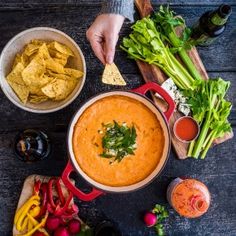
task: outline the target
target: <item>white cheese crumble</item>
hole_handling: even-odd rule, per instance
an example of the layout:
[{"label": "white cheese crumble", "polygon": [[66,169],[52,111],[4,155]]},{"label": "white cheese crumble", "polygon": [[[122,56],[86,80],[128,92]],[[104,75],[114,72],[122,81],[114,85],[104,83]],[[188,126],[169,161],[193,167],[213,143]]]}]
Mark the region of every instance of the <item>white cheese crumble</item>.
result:
[{"label": "white cheese crumble", "polygon": [[[183,95],[177,87],[171,78],[168,78],[167,80],[162,83],[161,87],[167,91],[170,96],[171,96],[175,103],[178,111],[182,113],[187,116],[190,112],[190,108],[188,104],[186,102],[186,97],[184,96]],[[155,93],[155,96],[159,98],[161,97],[159,94]]]}]

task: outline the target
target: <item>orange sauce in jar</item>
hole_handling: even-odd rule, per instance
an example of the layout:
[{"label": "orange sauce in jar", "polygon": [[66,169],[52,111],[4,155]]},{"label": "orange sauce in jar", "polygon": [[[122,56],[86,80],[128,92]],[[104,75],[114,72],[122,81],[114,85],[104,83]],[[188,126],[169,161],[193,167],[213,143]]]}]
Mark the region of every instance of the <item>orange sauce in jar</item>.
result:
[{"label": "orange sauce in jar", "polygon": [[185,179],[177,178],[171,182],[168,188],[167,193],[167,197],[170,204],[179,214],[180,215],[189,218],[194,218],[199,217],[205,213],[206,213],[209,207],[210,203],[210,194],[208,189],[205,184],[195,179]]}]

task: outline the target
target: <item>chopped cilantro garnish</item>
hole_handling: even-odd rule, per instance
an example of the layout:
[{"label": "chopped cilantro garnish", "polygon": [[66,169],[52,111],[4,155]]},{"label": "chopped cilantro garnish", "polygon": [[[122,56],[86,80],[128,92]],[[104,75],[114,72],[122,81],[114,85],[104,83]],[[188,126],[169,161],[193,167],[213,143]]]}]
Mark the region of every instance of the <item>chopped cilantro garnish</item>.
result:
[{"label": "chopped cilantro garnish", "polygon": [[102,137],[102,141],[103,153],[99,156],[106,158],[111,158],[112,162],[116,161],[120,162],[125,156],[130,155],[134,155],[134,151],[136,148],[136,138],[137,136],[135,127],[133,125],[130,127],[127,126],[126,123],[119,124],[115,121],[112,122],[114,123],[102,124],[104,131],[104,136]]}]

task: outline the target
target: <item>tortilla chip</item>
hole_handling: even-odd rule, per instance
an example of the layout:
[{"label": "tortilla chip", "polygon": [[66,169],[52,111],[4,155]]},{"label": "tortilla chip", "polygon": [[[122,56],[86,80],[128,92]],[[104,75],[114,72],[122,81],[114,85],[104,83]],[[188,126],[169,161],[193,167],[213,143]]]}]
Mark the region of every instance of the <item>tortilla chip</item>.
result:
[{"label": "tortilla chip", "polygon": [[31,44],[38,45],[40,46],[44,44],[45,42],[42,40],[37,39],[33,39],[32,41],[31,39]]},{"label": "tortilla chip", "polygon": [[119,85],[123,86],[127,84],[126,83],[119,71],[117,67],[114,63],[110,64],[106,64],[102,77],[102,82],[106,84],[115,85]]},{"label": "tortilla chip", "polygon": [[83,72],[75,69],[69,68],[64,68],[65,74],[70,76],[76,79],[77,79],[83,76]]},{"label": "tortilla chip", "polygon": [[45,94],[41,91],[41,87],[31,85],[29,86],[28,87],[30,94],[31,95],[41,96]]},{"label": "tortilla chip", "polygon": [[8,83],[9,81],[15,83],[22,85],[26,85],[25,84],[22,78],[22,72],[24,69],[24,65],[20,62],[19,61],[8,75],[7,78]]},{"label": "tortilla chip", "polygon": [[50,55],[48,49],[45,43],[43,44],[42,44],[38,50],[38,55],[41,55],[45,60],[52,57]]},{"label": "tortilla chip", "polygon": [[74,56],[74,54],[70,48],[65,45],[62,44],[55,41],[53,42],[52,42],[48,44],[48,48],[55,50],[65,55],[72,56]]},{"label": "tortilla chip", "polygon": [[51,82],[54,78],[51,76],[45,74],[38,80],[36,80],[32,83],[28,87],[30,94],[30,95],[34,95],[41,96],[45,94],[41,91],[41,89],[42,87]]},{"label": "tortilla chip", "polygon": [[48,97],[56,101],[65,99],[74,89],[77,83],[76,80],[68,80],[54,79],[54,80],[45,86],[41,89],[44,94]]},{"label": "tortilla chip", "polygon": [[8,81],[9,84],[19,98],[24,104],[26,103],[29,95],[29,91],[27,87],[24,85],[20,85],[22,84],[15,83],[11,81]]},{"label": "tortilla chip", "polygon": [[56,79],[68,80],[73,79],[75,78],[72,78],[68,75],[55,73],[50,70],[47,70],[48,77],[49,76],[50,76]]},{"label": "tortilla chip", "polygon": [[27,55],[23,54],[22,55],[18,54],[16,55],[13,65],[13,69],[18,63],[22,63],[25,68],[28,64],[29,62],[29,59]]},{"label": "tortilla chip", "polygon": [[69,55],[62,54],[62,53],[50,48],[48,48],[50,55],[53,59],[53,60],[57,62],[63,66],[65,66],[67,63]]},{"label": "tortilla chip", "polygon": [[32,40],[25,48],[24,53],[25,55],[30,56],[38,51],[38,50],[43,44],[43,42],[38,40]]},{"label": "tortilla chip", "polygon": [[64,67],[67,63],[67,57],[63,58],[55,58],[57,57],[53,58],[53,60],[60,64]]},{"label": "tortilla chip", "polygon": [[31,84],[35,86],[39,83],[42,77],[45,72],[46,68],[46,64],[44,58],[40,55],[36,55],[32,61],[29,64],[22,72],[22,77],[26,85],[30,86]]},{"label": "tortilla chip", "polygon": [[64,73],[64,67],[59,63],[55,61],[51,58],[49,58],[45,60],[46,64],[46,68],[54,72],[59,73]]},{"label": "tortilla chip", "polygon": [[13,90],[19,98],[24,104],[27,102],[27,99],[29,95],[29,91],[22,78],[22,76],[21,74],[24,68],[23,64],[20,62],[16,64],[16,65],[7,77],[7,80],[9,84]]},{"label": "tortilla chip", "polygon": [[51,56],[51,57],[55,58],[54,57],[59,59],[63,58],[67,58],[70,56],[68,55],[67,55],[57,51],[58,50],[53,49],[49,47],[48,46],[48,50]]},{"label": "tortilla chip", "polygon": [[47,101],[48,99],[48,97],[43,94],[43,95],[40,96],[36,95],[30,95],[29,100],[29,102],[36,104]]}]

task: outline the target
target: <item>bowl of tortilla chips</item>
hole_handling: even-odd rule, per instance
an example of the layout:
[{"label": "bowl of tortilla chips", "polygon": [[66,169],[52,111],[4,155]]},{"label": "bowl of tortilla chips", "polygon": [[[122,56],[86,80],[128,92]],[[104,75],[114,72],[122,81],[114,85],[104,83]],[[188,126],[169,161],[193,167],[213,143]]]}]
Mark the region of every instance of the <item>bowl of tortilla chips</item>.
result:
[{"label": "bowl of tortilla chips", "polygon": [[37,113],[46,113],[58,111],[68,105],[78,96],[81,91],[85,81],[86,69],[85,59],[81,50],[74,40],[64,33],[56,29],[45,27],[36,27],[24,31],[18,34],[9,41],[3,50],[0,59],[0,82],[2,90],[9,100],[17,106],[27,111]]}]

